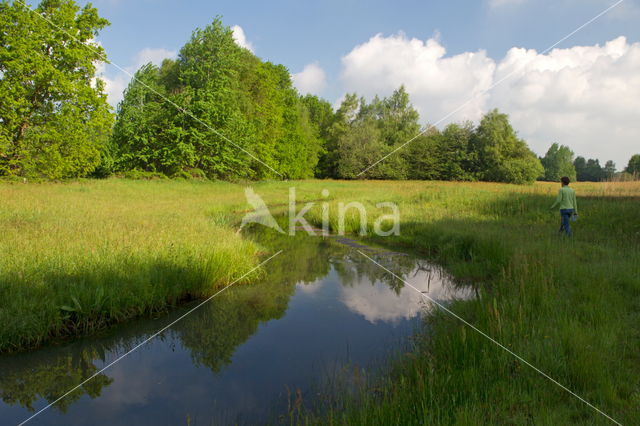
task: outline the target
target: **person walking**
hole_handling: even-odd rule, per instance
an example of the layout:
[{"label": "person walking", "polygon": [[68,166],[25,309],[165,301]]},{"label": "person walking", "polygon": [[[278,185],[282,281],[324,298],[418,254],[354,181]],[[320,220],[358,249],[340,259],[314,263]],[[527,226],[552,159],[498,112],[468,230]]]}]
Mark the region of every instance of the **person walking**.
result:
[{"label": "person walking", "polygon": [[562,186],[554,203],[550,209],[552,210],[558,207],[560,208],[561,223],[560,232],[564,232],[569,238],[572,234],[570,224],[571,218],[575,219],[578,213],[576,197],[575,191],[569,187],[570,179],[565,176],[561,178]]}]

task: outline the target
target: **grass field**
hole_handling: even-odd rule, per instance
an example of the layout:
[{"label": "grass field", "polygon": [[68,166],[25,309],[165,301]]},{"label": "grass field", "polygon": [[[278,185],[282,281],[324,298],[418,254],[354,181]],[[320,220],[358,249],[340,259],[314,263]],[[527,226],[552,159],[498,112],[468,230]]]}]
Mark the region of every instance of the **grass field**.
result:
[{"label": "grass field", "polygon": [[[570,240],[558,236],[558,213],[548,211],[559,185],[545,184],[524,187],[490,184],[420,183],[353,183],[351,196],[397,202],[402,208],[402,236],[377,238],[378,242],[419,250],[443,263],[457,278],[475,283],[480,288],[480,299],[456,303],[450,309],[622,424],[638,424],[640,420],[640,184],[578,184],[580,219],[574,223],[574,238]],[[305,420],[323,424],[608,424],[612,422],[447,313],[437,312],[406,354],[400,355],[389,371],[356,397],[345,396],[330,415]],[[351,222],[351,231],[357,231],[357,223]]]},{"label": "grass field", "polygon": [[239,188],[228,184],[193,185],[179,182],[98,181],[61,184],[0,185],[0,301],[0,352],[33,347],[53,338],[90,333],[101,327],[146,313],[165,309],[187,299],[207,295],[251,269],[257,262],[257,246],[240,238],[225,222],[225,217],[218,207],[232,208]]},{"label": "grass field", "polygon": [[[460,280],[472,282],[480,289],[480,299],[452,304],[451,309],[618,421],[629,425],[640,421],[640,183],[574,184],[579,197],[580,220],[574,223],[574,239],[568,240],[557,236],[558,214],[549,210],[559,185],[542,183],[531,186],[480,183],[303,181],[251,183],[268,204],[285,210],[289,186],[296,186],[298,201],[327,200],[333,227],[337,225],[337,202],[361,201],[370,209],[368,228],[376,217],[375,203],[393,201],[401,208],[401,236],[370,237],[378,242],[418,251],[442,263]],[[0,351],[21,350],[67,336],[83,334],[135,316],[165,309],[183,300],[207,295],[251,269],[260,261],[261,248],[236,233],[238,221],[248,208],[241,184],[182,181],[132,181],[114,180],[34,184],[0,183]],[[356,397],[345,397],[333,412],[317,417],[307,412],[301,420],[313,423],[390,424],[609,424],[606,418],[446,313],[436,313],[405,355],[400,353],[386,374]],[[347,231],[357,232],[359,224],[355,212],[346,221]],[[318,202],[307,217],[319,225],[321,216]],[[321,189],[329,190],[329,197],[321,197]]]}]

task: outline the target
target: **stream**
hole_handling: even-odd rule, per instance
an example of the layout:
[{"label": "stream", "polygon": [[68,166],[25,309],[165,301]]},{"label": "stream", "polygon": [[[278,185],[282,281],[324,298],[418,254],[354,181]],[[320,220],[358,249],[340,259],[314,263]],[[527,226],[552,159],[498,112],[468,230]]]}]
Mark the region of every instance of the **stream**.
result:
[{"label": "stream", "polygon": [[[356,387],[373,376],[394,353],[407,344],[412,333],[421,326],[420,317],[434,306],[420,294],[358,252],[363,252],[430,297],[441,302],[474,297],[471,288],[458,285],[438,266],[410,255],[364,245],[347,238],[298,235],[291,237],[265,233],[257,240],[270,252],[285,251],[265,265],[265,272],[257,282],[231,287],[34,418],[28,424],[59,425],[93,424],[179,425],[244,424],[289,422],[291,412],[300,408],[313,408],[330,399],[331,389]],[[0,356],[0,424],[18,424],[165,326],[196,306],[195,301],[158,318],[143,318],[117,326],[93,336],[24,353]]]}]

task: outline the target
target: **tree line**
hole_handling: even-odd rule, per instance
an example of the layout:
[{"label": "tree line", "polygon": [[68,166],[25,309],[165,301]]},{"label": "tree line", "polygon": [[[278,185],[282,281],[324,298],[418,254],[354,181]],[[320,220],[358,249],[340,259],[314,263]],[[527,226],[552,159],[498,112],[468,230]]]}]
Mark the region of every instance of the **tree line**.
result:
[{"label": "tree line", "polygon": [[602,167],[598,159],[586,159],[580,155],[576,157],[573,151],[567,146],[554,143],[540,160],[544,168],[544,174],[538,179],[549,181],[559,181],[562,176],[566,176],[575,181],[589,181],[596,182],[601,181],[624,180],[636,180],[640,175],[640,154],[636,154],[631,157],[626,167],[622,170],[618,171],[614,162],[610,160],[606,162]]},{"label": "tree line", "polygon": [[[299,95],[285,66],[264,61],[235,43],[232,30],[218,18],[203,29],[196,29],[174,60],[166,59],[158,66],[148,63],[136,71],[114,115],[106,100],[103,81],[96,77],[96,63],[107,60],[104,51],[94,40],[100,30],[109,24],[90,4],[81,8],[72,0],[43,0],[35,10],[64,31],[52,31],[49,23],[15,2],[0,1],[0,176],[41,177],[55,179],[86,176],[105,177],[113,174],[236,179],[302,178],[468,180],[525,183],[538,179],[557,180],[563,173],[584,180],[601,180],[615,174],[613,163],[601,168],[596,160],[575,159],[568,148],[554,144],[544,158],[538,158],[510,125],[507,115],[492,109],[475,125],[469,122],[451,124],[440,130],[431,126],[423,127],[404,87],[399,87],[391,96],[367,101],[356,94],[347,94],[336,111],[326,100],[312,95]],[[634,171],[630,161],[629,174]]]}]

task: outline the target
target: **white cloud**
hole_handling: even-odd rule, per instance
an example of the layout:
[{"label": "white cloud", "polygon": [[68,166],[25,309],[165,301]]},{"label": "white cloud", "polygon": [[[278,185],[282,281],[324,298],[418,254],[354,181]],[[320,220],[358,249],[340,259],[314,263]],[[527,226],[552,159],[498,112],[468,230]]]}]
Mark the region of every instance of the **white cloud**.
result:
[{"label": "white cloud", "polygon": [[361,277],[357,285],[341,287],[341,301],[353,312],[360,314],[371,323],[382,322],[396,323],[403,319],[411,319],[423,311],[432,309],[436,306],[417,291],[420,291],[431,299],[442,303],[456,299],[467,299],[473,297],[473,292],[470,287],[454,288],[450,278],[436,267],[432,266],[427,269],[420,269],[416,268],[403,279],[415,288],[404,286],[397,295],[386,284],[379,281],[372,283],[367,277]]},{"label": "white cloud", "polygon": [[118,74],[113,78],[108,78],[105,72],[107,65],[103,62],[96,62],[96,71],[95,76],[105,82],[105,92],[107,95],[107,99],[108,103],[115,107],[123,98],[123,92],[127,85],[130,78],[123,73]]},{"label": "white cloud", "polygon": [[105,81],[105,91],[107,95],[108,103],[115,107],[123,99],[124,91],[127,87],[129,83],[130,79],[126,74],[120,73],[116,77],[112,79],[107,77],[103,75],[99,77]]},{"label": "white cloud", "polygon": [[[378,95],[385,96],[404,84],[416,108],[424,119],[430,122],[436,121],[456,108],[471,96],[485,90],[491,85],[495,66],[494,61],[486,55],[486,51],[468,52],[453,56],[445,57],[445,48],[434,38],[424,41],[414,38],[409,39],[402,33],[386,37],[379,34],[355,48],[342,58],[343,66],[342,78],[347,91],[354,91],[367,97]],[[448,120],[479,119],[484,109],[486,95],[480,95]]]},{"label": "white cloud", "polygon": [[362,316],[371,323],[382,322],[396,323],[403,319],[409,319],[415,317],[425,306],[420,294],[413,290],[408,288],[402,289],[399,295],[394,295],[387,285],[378,282],[373,285],[366,283],[362,283],[356,286],[350,287],[343,287],[341,290],[341,300],[351,311]]},{"label": "white cloud", "polygon": [[247,49],[252,52],[254,52],[254,48],[251,42],[249,42],[242,27],[235,25],[231,28],[233,32],[233,37],[237,44],[242,47]]},{"label": "white cloud", "polygon": [[301,292],[306,294],[310,294],[310,295],[315,293],[323,287],[324,283],[325,282],[321,280],[317,280],[313,282],[298,283],[296,284],[296,288],[301,291]]},{"label": "white cloud", "polygon": [[292,74],[293,85],[303,94],[309,93],[318,95],[326,88],[327,84],[325,71],[321,68],[317,62],[315,62],[305,66],[301,72]]},{"label": "white cloud", "polygon": [[496,87],[489,100],[491,106],[495,106],[510,114],[514,126],[536,152],[543,155],[553,141],[568,145],[579,155],[598,158],[602,161],[613,159],[621,169],[629,157],[639,149],[640,141],[640,43],[629,44],[623,36],[602,45],[580,46],[564,49],[556,49],[543,56],[533,50],[512,48],[498,66],[496,72],[496,81],[518,67],[523,70]]},{"label": "white cloud", "polygon": [[[386,96],[403,83],[424,122],[436,122],[477,94],[467,105],[442,123],[467,119],[477,121],[488,109],[496,107],[510,115],[514,126],[538,154],[543,154],[552,142],[569,145],[578,155],[606,160],[613,159],[621,169],[631,155],[637,151],[640,138],[640,73],[640,43],[629,44],[623,36],[602,45],[582,46],[554,50],[544,55],[532,50],[512,48],[503,59],[497,62],[487,56],[484,51],[468,52],[447,57],[444,47],[434,38],[425,41],[410,39],[402,33],[387,37],[376,35],[344,56],[342,77],[346,91],[354,91],[370,98],[376,94]],[[501,83],[497,82],[514,70],[519,70]],[[491,85],[497,83],[496,88],[489,90]]]}]

